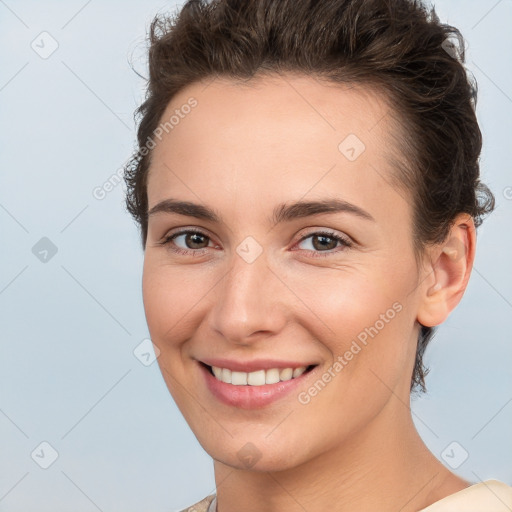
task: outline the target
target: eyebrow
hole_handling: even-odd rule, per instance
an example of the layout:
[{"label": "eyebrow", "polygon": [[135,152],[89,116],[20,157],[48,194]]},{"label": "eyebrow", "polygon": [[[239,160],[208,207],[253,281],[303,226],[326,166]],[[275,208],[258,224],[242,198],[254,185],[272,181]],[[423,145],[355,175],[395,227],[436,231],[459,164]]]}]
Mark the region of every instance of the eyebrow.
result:
[{"label": "eyebrow", "polygon": [[[375,220],[371,214],[359,207],[346,201],[339,199],[327,199],[315,201],[300,201],[289,204],[283,203],[275,207],[271,219],[274,224],[320,214],[347,213],[352,214],[361,218],[375,222]],[[191,202],[172,199],[166,199],[154,205],[148,213],[148,217],[160,213],[174,213],[217,223],[221,223],[221,216],[214,210],[206,206],[197,204]]]}]

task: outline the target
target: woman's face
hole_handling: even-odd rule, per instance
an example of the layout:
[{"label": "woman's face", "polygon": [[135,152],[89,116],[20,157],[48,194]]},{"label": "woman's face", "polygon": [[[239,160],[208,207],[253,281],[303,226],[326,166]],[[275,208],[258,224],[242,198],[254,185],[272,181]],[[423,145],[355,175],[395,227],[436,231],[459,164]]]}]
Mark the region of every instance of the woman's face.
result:
[{"label": "woman's face", "polygon": [[[386,156],[393,153],[389,112],[382,98],[368,90],[324,85],[309,77],[287,75],[241,85],[226,79],[193,84],[174,97],[162,118],[162,124],[173,118],[156,141],[148,181],[149,223],[143,275],[144,305],[151,338],[160,351],[158,361],[167,386],[199,442],[212,457],[232,466],[260,470],[292,468],[322,453],[342,446],[367,429],[384,425],[391,413],[406,414],[418,329],[416,321],[423,285],[416,267],[412,242],[412,210],[408,195],[391,187],[392,168]],[[295,378],[289,369],[315,367]],[[336,201],[339,208],[320,208],[318,203]],[[211,365],[225,370],[215,369],[223,383],[208,370]]]}]

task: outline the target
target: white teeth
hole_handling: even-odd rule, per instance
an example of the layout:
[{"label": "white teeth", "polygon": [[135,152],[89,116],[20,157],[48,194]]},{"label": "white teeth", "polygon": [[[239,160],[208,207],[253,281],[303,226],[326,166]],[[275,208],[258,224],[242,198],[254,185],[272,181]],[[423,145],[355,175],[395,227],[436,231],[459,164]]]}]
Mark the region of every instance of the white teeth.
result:
[{"label": "white teeth", "polygon": [[279,369],[270,369],[266,371],[266,384],[273,384],[279,382],[280,378]]},{"label": "white teeth", "polygon": [[273,384],[282,381],[286,381],[301,376],[306,370],[306,366],[295,368],[290,368],[280,369],[276,368],[267,370],[259,370],[247,373],[248,372],[231,371],[230,369],[211,366],[215,377],[223,382],[234,385],[244,385],[259,386],[267,384]]},{"label": "white teeth", "polygon": [[257,371],[251,372],[247,374],[247,384],[254,386],[257,386],[264,385],[266,381],[265,374],[265,370],[261,370]]},{"label": "white teeth", "polygon": [[293,378],[295,378],[301,375],[306,369],[306,367],[301,367],[293,370]]},{"label": "white teeth", "polygon": [[247,383],[247,373],[245,372],[232,371],[231,374],[231,384],[236,385],[246,385]]},{"label": "white teeth", "polygon": [[231,374],[232,374],[231,370],[224,368],[222,370],[221,380],[226,383],[231,383]]},{"label": "white teeth", "polygon": [[280,379],[281,381],[285,381],[289,380],[293,378],[293,369],[291,368],[285,368],[287,369],[282,369],[280,372]]}]

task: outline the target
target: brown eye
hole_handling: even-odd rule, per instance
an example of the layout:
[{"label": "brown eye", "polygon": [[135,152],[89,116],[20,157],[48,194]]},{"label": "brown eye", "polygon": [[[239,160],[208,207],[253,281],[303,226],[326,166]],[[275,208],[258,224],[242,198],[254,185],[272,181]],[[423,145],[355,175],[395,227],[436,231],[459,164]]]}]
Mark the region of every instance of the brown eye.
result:
[{"label": "brown eye", "polygon": [[181,230],[183,231],[176,232],[165,237],[160,243],[160,245],[168,246],[173,251],[180,254],[189,255],[195,255],[207,249],[211,241],[210,237],[200,231],[190,230]]},{"label": "brown eye", "polygon": [[336,248],[338,244],[338,240],[337,240],[332,237],[327,236],[323,235],[314,235],[312,238],[312,244],[314,248],[318,250],[327,249],[327,250]]},{"label": "brown eye", "polygon": [[[321,257],[328,256],[334,253],[338,253],[351,247],[352,243],[347,239],[333,232],[315,232],[305,236],[300,240],[299,244],[308,240],[310,247],[306,247],[305,250],[312,253],[313,257]],[[337,251],[335,250],[339,243],[343,248]],[[320,253],[326,253],[324,254],[318,254]]]},{"label": "brown eye", "polygon": [[195,232],[188,232],[179,236],[184,236],[185,245],[190,249],[201,249],[207,247],[209,242],[209,238],[202,234]]}]

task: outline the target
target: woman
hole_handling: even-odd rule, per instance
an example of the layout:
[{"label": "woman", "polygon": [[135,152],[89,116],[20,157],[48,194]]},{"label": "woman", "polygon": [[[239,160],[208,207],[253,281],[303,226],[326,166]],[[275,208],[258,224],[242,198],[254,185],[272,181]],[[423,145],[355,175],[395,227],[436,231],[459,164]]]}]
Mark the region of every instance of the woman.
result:
[{"label": "woman", "polygon": [[464,43],[457,29],[444,25],[418,2],[375,0],[221,0],[187,2],[175,18],[156,18],[151,25],[148,96],[138,111],[142,116],[138,132],[138,150],[126,171],[128,209],[140,224],[144,251],[143,298],[150,335],[159,352],[159,365],[170,392],[201,445],[213,457],[217,492],[192,506],[189,511],[429,511],[504,511],[512,508],[512,489],[501,481],[468,482],[447,469],[427,448],[414,427],[409,404],[411,390],[425,390],[422,355],[435,329],[458,304],[466,288],[474,260],[477,227],[494,206],[493,194],[479,180],[480,132],[475,115],[476,88],[468,80],[463,64],[465,54],[452,43],[454,36]]}]

